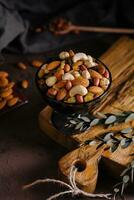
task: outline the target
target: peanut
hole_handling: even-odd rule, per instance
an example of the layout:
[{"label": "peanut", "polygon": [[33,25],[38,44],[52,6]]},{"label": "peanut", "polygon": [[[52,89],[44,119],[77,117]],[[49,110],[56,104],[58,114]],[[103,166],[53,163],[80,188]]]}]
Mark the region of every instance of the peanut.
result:
[{"label": "peanut", "polygon": [[105,72],[103,75],[105,78],[109,78],[109,73],[106,69]]},{"label": "peanut", "polygon": [[14,106],[19,100],[19,98],[17,97],[13,97],[13,98],[7,101],[7,105],[10,107]]},{"label": "peanut", "polygon": [[88,91],[93,93],[96,94],[100,94],[100,95],[105,91],[100,87],[96,86],[92,86],[88,88]]},{"label": "peanut", "polygon": [[81,65],[80,68],[81,71],[87,70],[87,67],[85,65]]},{"label": "peanut", "polygon": [[7,101],[4,99],[5,100],[0,100],[0,110],[2,110],[5,106]]},{"label": "peanut", "polygon": [[98,78],[93,78],[93,84],[96,86],[98,86],[100,82],[100,79]]},{"label": "peanut", "polygon": [[43,61],[39,60],[32,60],[31,64],[32,64],[33,67],[38,68],[43,64]]},{"label": "peanut", "polygon": [[84,96],[84,101],[87,102],[91,101],[92,99],[93,101],[94,95],[94,94],[90,92],[89,91],[85,97]]},{"label": "peanut", "polygon": [[83,85],[84,87],[88,87],[89,85],[89,80],[86,79],[80,76],[80,77],[77,78],[73,80],[72,81],[73,86],[78,85]]},{"label": "peanut", "polygon": [[53,96],[51,97],[56,96],[57,92],[57,90],[53,88],[49,88],[51,89],[48,89],[47,94],[49,96]]},{"label": "peanut", "polygon": [[98,65],[98,72],[103,75],[105,72],[105,67],[101,65]]},{"label": "peanut", "polygon": [[27,89],[29,85],[29,84],[28,80],[23,80],[21,84],[22,86],[22,88]]},{"label": "peanut", "polygon": [[59,90],[56,97],[57,101],[60,101],[64,99],[67,94],[67,91],[63,88]]},{"label": "peanut", "polygon": [[89,72],[92,78],[96,78],[101,79],[102,77],[102,75],[96,71],[91,69],[89,69]]},{"label": "peanut", "polygon": [[65,72],[69,72],[71,68],[69,64],[65,64],[64,69]]},{"label": "peanut", "polygon": [[78,94],[82,96],[86,95],[88,91],[87,91],[86,87],[85,87],[82,85],[75,85],[77,86],[73,86],[69,92],[70,97],[74,96]]},{"label": "peanut", "polygon": [[46,80],[46,85],[49,87],[53,86],[56,82],[57,80],[58,79],[54,76],[50,76],[52,77],[48,77]]},{"label": "peanut", "polygon": [[72,82],[68,80],[66,84],[66,89],[69,90],[72,88]]},{"label": "peanut", "polygon": [[49,70],[52,70],[56,68],[60,65],[60,61],[53,61],[47,65],[47,69]]},{"label": "peanut", "polygon": [[83,103],[84,99],[83,101],[83,96],[79,95],[76,95],[76,101],[79,103]]}]

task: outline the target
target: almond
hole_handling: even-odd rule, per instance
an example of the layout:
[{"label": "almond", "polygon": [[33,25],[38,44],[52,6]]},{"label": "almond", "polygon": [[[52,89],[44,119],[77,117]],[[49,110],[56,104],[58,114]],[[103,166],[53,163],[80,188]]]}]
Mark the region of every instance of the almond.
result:
[{"label": "almond", "polygon": [[53,85],[54,90],[55,89],[59,89],[62,88],[66,85],[66,81],[60,80],[62,81],[60,81]]},{"label": "almond", "polygon": [[67,91],[63,88],[59,90],[56,97],[57,101],[60,101],[64,99],[67,94]]},{"label": "almond", "polygon": [[13,88],[15,84],[15,82],[11,81],[13,82],[9,82],[5,89],[9,88]]},{"label": "almond", "polygon": [[4,99],[5,100],[1,100],[0,103],[0,110],[4,108],[6,104],[7,101]]},{"label": "almond", "polygon": [[8,73],[4,71],[0,71],[0,78],[2,77],[6,78],[4,77],[8,77]]},{"label": "almond", "polygon": [[10,95],[5,98],[7,101],[13,98],[13,95],[12,94]]},{"label": "almond", "polygon": [[83,96],[79,95],[76,95],[76,101],[79,103],[83,103],[84,99],[83,101]]},{"label": "almond", "polygon": [[96,71],[91,69],[89,69],[89,72],[92,78],[96,78],[101,79],[102,77],[102,75]]},{"label": "almond", "polygon": [[54,74],[57,79],[57,80],[61,80],[62,78],[63,73],[64,75],[64,71],[65,70],[61,69],[59,70]]},{"label": "almond", "polygon": [[81,77],[75,78],[77,79],[72,80],[72,84],[73,86],[78,85],[83,85],[84,87],[88,87],[89,85],[89,80],[86,79],[80,76]]},{"label": "almond", "polygon": [[13,97],[12,99],[8,100],[7,105],[10,107],[14,106],[19,100],[19,98],[17,97]]},{"label": "almond", "polygon": [[10,88],[6,90],[2,92],[1,92],[0,96],[3,98],[5,98],[12,94],[13,90]]},{"label": "almond", "polygon": [[56,68],[60,65],[60,61],[53,61],[47,65],[47,69],[49,70],[52,70]]},{"label": "almond", "polygon": [[96,94],[100,94],[100,95],[105,91],[100,87],[96,86],[92,86],[88,88],[88,91],[93,93]]},{"label": "almond", "polygon": [[6,77],[0,77],[0,87],[2,87],[2,88],[7,86],[9,81],[8,80]]}]

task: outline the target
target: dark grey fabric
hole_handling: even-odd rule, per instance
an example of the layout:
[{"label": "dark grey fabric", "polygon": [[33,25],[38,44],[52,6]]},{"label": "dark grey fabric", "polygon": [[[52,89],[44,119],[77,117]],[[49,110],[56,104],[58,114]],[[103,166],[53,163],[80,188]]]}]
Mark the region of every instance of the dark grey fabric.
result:
[{"label": "dark grey fabric", "polygon": [[104,0],[85,0],[81,1],[75,0],[65,0],[67,1],[59,0],[24,0],[0,0],[0,51],[4,49],[14,52],[25,52],[23,53],[32,52],[39,52],[46,51],[62,46],[71,42],[79,41],[83,38],[91,36],[93,34],[79,34],[77,37],[73,34],[66,35],[62,36],[55,36],[51,33],[47,31],[40,33],[35,33],[31,31],[30,27],[35,26],[44,25],[48,24],[49,20],[55,17],[60,16],[64,17],[70,20],[76,24],[87,25],[91,25],[121,27],[134,27],[134,0],[110,0],[112,1]]}]

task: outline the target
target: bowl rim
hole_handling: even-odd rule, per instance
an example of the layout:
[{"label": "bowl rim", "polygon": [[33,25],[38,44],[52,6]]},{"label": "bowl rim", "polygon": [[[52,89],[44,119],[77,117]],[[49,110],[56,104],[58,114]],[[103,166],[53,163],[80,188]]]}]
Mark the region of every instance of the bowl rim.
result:
[{"label": "bowl rim", "polygon": [[[81,103],[69,103],[61,101],[57,101],[57,100],[47,96],[48,95],[44,94],[44,97],[46,97],[46,102],[47,104],[47,100],[53,101],[53,102],[61,105],[65,105],[70,107],[75,106],[83,106],[88,105],[93,102],[97,102],[102,97],[106,95],[110,88],[112,83],[112,75],[109,69],[100,59],[96,58],[93,57],[93,59],[101,63],[106,69],[109,73],[109,78],[110,82],[106,90],[101,95],[90,101]],[[39,86],[38,81],[39,80],[38,75],[39,72],[46,62],[42,64],[38,69],[35,75],[35,81],[37,89],[39,90],[42,95],[42,90]],[[54,59],[49,59],[51,58],[47,59],[48,60],[54,61],[52,60]]]}]

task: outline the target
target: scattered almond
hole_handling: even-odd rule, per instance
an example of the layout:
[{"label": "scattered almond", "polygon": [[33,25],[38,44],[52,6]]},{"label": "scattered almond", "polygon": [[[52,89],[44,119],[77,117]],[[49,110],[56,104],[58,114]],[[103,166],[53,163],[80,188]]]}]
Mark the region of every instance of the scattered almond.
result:
[{"label": "scattered almond", "polygon": [[23,70],[26,70],[27,69],[27,65],[25,63],[21,62],[20,62],[17,64],[18,68],[19,68]]},{"label": "scattered almond", "polygon": [[32,60],[31,64],[32,64],[33,67],[38,68],[43,64],[43,61],[39,60]]},{"label": "scattered almond", "polygon": [[28,80],[23,80],[21,84],[22,88],[27,89],[29,85],[29,84]]},{"label": "scattered almond", "polygon": [[19,99],[18,97],[13,97],[13,98],[7,101],[7,105],[10,107],[11,107],[18,103]]}]

